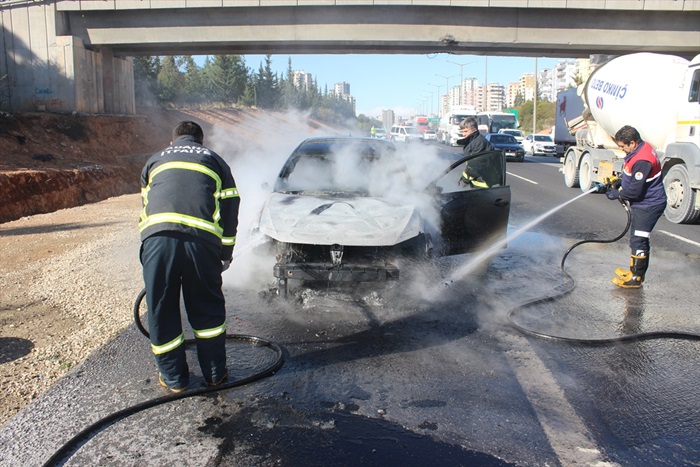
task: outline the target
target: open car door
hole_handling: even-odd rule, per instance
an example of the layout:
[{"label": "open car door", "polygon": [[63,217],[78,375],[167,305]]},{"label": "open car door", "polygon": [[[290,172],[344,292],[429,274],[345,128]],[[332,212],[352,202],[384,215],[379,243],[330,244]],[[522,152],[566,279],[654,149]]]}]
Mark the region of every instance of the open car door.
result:
[{"label": "open car door", "polygon": [[[506,164],[505,157],[501,151],[490,151],[464,157],[454,162],[435,179],[428,188],[436,193],[435,200],[439,207],[441,219],[441,240],[435,245],[440,255],[451,255],[472,252],[488,247],[506,238],[509,217],[511,193],[510,188],[506,183]],[[460,179],[466,170],[473,182],[462,185]]]}]

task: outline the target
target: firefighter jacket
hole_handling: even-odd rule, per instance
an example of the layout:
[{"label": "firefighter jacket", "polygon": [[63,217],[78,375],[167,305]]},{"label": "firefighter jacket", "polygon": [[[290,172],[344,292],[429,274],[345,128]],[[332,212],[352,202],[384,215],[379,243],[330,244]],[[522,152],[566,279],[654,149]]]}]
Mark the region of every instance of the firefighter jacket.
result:
[{"label": "firefighter jacket", "polygon": [[490,151],[494,149],[490,142],[480,133],[480,132],[476,131],[465,138],[458,139],[456,143],[464,146],[463,151],[464,156]]},{"label": "firefighter jacket", "polygon": [[169,147],[155,154],[146,162],[141,175],[141,191],[143,208],[140,215],[139,228],[141,241],[156,233],[171,232],[183,234],[221,246],[220,259],[229,261],[232,257],[238,221],[240,198],[229,166],[219,155],[195,141],[194,137],[185,135],[176,138]]},{"label": "firefighter jacket", "polygon": [[666,203],[666,196],[662,180],[662,171],[657,155],[651,146],[647,142],[642,142],[635,150],[626,156],[624,160],[620,194],[620,198],[630,201],[630,207],[641,208],[655,206]]}]

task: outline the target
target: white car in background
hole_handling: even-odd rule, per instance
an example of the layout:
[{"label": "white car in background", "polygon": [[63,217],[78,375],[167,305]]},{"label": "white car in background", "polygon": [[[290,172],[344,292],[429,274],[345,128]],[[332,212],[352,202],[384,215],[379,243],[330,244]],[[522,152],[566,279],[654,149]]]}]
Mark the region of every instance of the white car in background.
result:
[{"label": "white car in background", "polygon": [[513,129],[500,129],[497,133],[510,135],[514,137],[518,143],[522,144],[525,138],[523,133],[521,130]]},{"label": "white car in background", "polygon": [[437,132],[434,130],[426,130],[423,134],[423,140],[426,141],[436,141],[438,140],[437,136]]},{"label": "white car in background", "polygon": [[542,134],[530,134],[523,140],[522,145],[526,154],[548,156],[546,155],[557,156],[557,147],[550,135]]},{"label": "white car in background", "polygon": [[413,142],[422,140],[422,135],[414,128],[410,126],[394,125],[390,131],[390,139],[395,142]]}]

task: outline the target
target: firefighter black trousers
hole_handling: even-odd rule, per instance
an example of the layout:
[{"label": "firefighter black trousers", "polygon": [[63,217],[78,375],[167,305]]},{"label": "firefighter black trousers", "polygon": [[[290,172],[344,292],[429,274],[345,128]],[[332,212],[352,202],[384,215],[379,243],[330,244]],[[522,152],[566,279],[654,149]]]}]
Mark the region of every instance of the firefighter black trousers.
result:
[{"label": "firefighter black trousers", "polygon": [[212,244],[186,235],[171,233],[161,233],[147,238],[142,242],[140,254],[146,291],[149,331],[153,353],[163,380],[170,388],[185,388],[189,383],[189,371],[186,359],[183,329],[181,324],[180,307],[181,293],[189,322],[195,335],[198,359],[204,378],[210,382],[220,380],[226,374],[225,325],[225,301],[222,289],[222,267],[219,248]]},{"label": "firefighter black trousers", "polygon": [[665,210],[666,203],[646,208],[631,208],[631,215],[630,242],[630,248],[633,254],[638,254],[637,252],[644,251],[647,255],[650,250],[650,234],[659,219]]}]

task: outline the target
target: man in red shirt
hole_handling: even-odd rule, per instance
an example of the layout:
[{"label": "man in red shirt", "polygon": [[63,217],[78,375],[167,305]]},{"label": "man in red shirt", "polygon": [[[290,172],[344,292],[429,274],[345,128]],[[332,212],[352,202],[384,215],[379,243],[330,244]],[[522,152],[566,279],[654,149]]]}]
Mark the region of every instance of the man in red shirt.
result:
[{"label": "man in red shirt", "polygon": [[619,268],[615,271],[617,276],[612,279],[613,284],[623,288],[639,288],[644,280],[649,263],[650,243],[650,234],[665,209],[667,200],[662,180],[662,171],[657,155],[649,143],[643,141],[638,131],[627,124],[619,129],[615,135],[615,140],[618,146],[626,155],[624,160],[622,177],[620,185],[607,191],[607,197],[612,200],[616,199],[629,202],[631,215],[630,240],[631,256],[630,271]]}]

